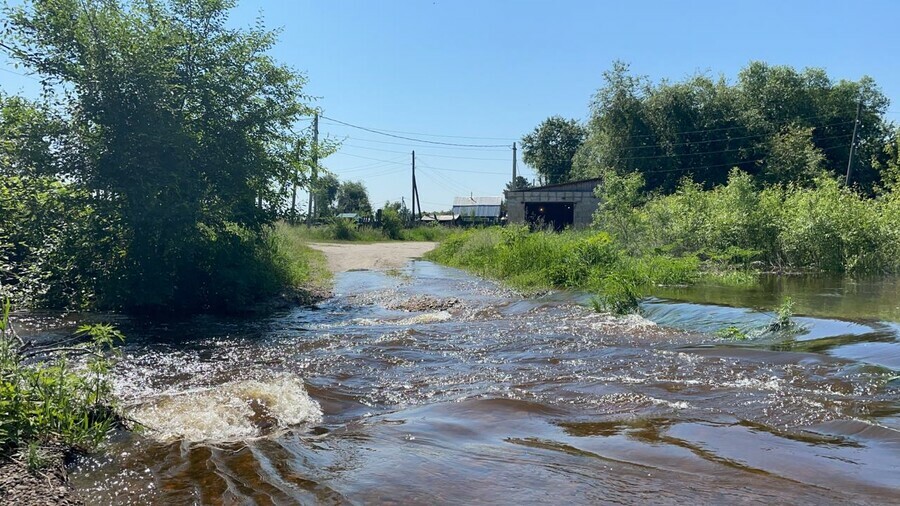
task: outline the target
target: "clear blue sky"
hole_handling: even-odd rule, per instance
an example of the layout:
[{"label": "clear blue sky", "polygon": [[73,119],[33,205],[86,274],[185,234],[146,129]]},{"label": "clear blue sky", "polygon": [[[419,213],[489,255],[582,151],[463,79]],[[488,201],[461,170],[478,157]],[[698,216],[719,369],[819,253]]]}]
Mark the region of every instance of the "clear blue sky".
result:
[{"label": "clear blue sky", "polygon": [[[629,62],[636,73],[677,80],[701,70],[732,79],[750,61],[825,68],[833,79],[873,76],[892,102],[891,111],[900,111],[900,33],[895,25],[900,16],[900,1],[695,1],[647,2],[553,1],[387,1],[303,1],[243,0],[233,15],[233,23],[247,26],[261,13],[268,26],[284,29],[274,56],[308,75],[308,91],[328,117],[375,129],[410,133],[405,136],[467,144],[511,144],[551,114],[586,120],[590,97],[601,84],[601,74],[616,58]],[[326,159],[323,164],[342,179],[362,180],[376,206],[388,199],[410,198],[409,151],[416,149],[419,188],[424,210],[449,209],[454,195],[500,195],[512,169],[510,148],[439,148],[368,133],[323,120],[320,132],[345,141],[340,152]],[[0,84],[6,92],[36,93],[36,82],[0,71]],[[519,167],[530,180],[533,173],[520,163]]]}]

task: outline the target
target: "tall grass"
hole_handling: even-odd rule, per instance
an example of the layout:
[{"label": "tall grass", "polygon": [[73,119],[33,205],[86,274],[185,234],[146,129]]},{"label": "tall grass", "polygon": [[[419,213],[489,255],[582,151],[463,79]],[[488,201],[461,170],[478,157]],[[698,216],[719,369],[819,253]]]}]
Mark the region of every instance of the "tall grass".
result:
[{"label": "tall grass", "polygon": [[558,233],[543,231],[531,232],[525,227],[509,227],[465,230],[453,234],[427,255],[429,259],[503,281],[521,290],[532,291],[553,288],[579,289],[598,294],[598,305],[617,313],[636,311],[642,292],[656,284],[684,284],[694,282],[699,276],[699,261],[696,257],[674,258],[661,255],[652,255],[636,258],[626,254],[607,232],[573,231]]},{"label": "tall grass", "polygon": [[359,226],[348,220],[337,219],[328,224],[312,227],[308,227],[301,225],[288,225],[283,223],[278,225],[279,230],[287,227],[291,229],[290,234],[309,242],[324,242],[341,241],[364,242],[375,242],[395,240],[412,241],[439,241],[452,234],[452,229],[435,225],[422,225],[410,228],[401,228],[398,223],[396,227],[392,224],[384,228],[375,228],[367,226]]},{"label": "tall grass", "polygon": [[[820,177],[807,187],[790,185],[758,188],[748,174],[734,169],[727,184],[705,191],[699,184],[685,180],[672,195],[650,197],[631,206],[601,208],[595,217],[595,226],[607,231],[635,255],[663,252],[675,255],[695,255],[722,266],[756,266],[781,271],[798,271],[870,274],[900,272],[900,195],[889,191],[876,198],[869,198],[827,176]],[[627,200],[634,196],[614,194],[623,186],[614,184],[598,189],[599,197],[613,201]],[[609,174],[609,180],[634,177]]]},{"label": "tall grass", "polygon": [[324,254],[313,249],[308,246],[309,239],[306,228],[301,226],[294,226],[284,223],[277,223],[272,236],[275,263],[284,286],[303,289],[324,290],[330,285],[331,273],[327,266]]}]

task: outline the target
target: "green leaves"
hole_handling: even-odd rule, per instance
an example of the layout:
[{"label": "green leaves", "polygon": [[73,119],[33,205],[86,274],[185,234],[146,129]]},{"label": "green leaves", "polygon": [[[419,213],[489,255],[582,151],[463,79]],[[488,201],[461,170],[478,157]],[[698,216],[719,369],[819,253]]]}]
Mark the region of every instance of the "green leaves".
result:
[{"label": "green leaves", "polygon": [[[6,300],[0,330],[0,451],[24,445],[31,454],[42,444],[53,441],[89,449],[100,443],[112,426],[116,416],[113,410],[112,387],[108,377],[112,364],[106,352],[112,350],[115,342],[125,339],[112,325],[98,324],[81,327],[75,336],[88,335],[92,339],[83,345],[30,348],[31,357],[40,357],[39,361],[23,361],[22,346],[13,333],[8,320],[9,304]],[[86,369],[74,366],[72,362],[81,356],[87,356]]]},{"label": "green leaves", "polygon": [[854,157],[853,182],[869,194],[880,184],[881,172],[891,154],[883,149],[890,135],[891,124],[885,117],[888,100],[871,78],[865,76],[856,81],[834,81],[820,68],[803,69],[752,62],[741,71],[734,82],[700,73],[677,82],[664,80],[654,83],[645,76],[633,74],[626,63],[614,62],[612,68],[604,74],[604,83],[595,95],[584,143],[577,152],[573,171],[576,177],[594,177],[611,168],[622,174],[636,172],[642,174],[649,190],[669,194],[681,186],[681,180],[686,177],[708,188],[725,183],[730,170],[736,167],[769,183],[808,185],[824,169],[835,177],[845,174],[857,107],[861,103],[857,148],[860,155]]},{"label": "green leaves", "polygon": [[[304,150],[305,143],[292,130],[295,121],[312,112],[302,91],[306,78],[268,55],[278,37],[259,23],[239,30],[226,23],[234,1],[204,0],[98,1],[62,0],[52,2],[28,1],[4,11],[10,22],[2,37],[12,56],[31,70],[64,86],[48,89],[48,106],[29,106],[16,99],[0,99],[0,162],[5,160],[0,188],[0,210],[12,209],[10,230],[0,230],[0,259],[6,264],[29,266],[10,274],[18,286],[33,292],[33,300],[55,306],[97,306],[149,311],[194,311],[230,305],[220,298],[248,300],[274,292],[270,277],[235,279],[231,287],[217,277],[240,261],[247,273],[270,269],[264,251],[269,227],[283,210],[286,193],[307,174],[313,149],[321,159],[334,145],[328,141]],[[43,194],[38,176],[65,183]],[[7,170],[20,179],[18,187],[6,182]],[[78,196],[78,206],[70,206],[65,192]],[[3,199],[4,186],[11,187],[9,199]],[[31,205],[41,199],[46,205]]]},{"label": "green leaves", "polygon": [[553,116],[541,123],[532,133],[525,135],[522,139],[522,151],[523,161],[533,167],[541,176],[546,184],[555,184],[570,180],[574,156],[584,140],[586,133],[585,129],[575,120],[567,120],[559,116]]}]

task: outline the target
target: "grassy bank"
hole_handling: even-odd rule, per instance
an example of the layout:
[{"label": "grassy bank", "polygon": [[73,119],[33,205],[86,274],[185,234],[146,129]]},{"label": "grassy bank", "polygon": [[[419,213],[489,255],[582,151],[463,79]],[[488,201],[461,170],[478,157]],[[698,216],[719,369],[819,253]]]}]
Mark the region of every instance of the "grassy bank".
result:
[{"label": "grassy bank", "polygon": [[635,310],[639,299],[655,285],[692,284],[706,277],[719,277],[719,273],[706,273],[701,268],[701,261],[695,256],[675,257],[657,254],[638,256],[629,255],[608,233],[591,231],[543,232],[530,232],[524,227],[495,228],[458,231],[443,241],[438,248],[428,254],[428,259],[447,265],[465,269],[480,275],[500,280],[522,291],[536,291],[553,288],[574,289],[595,293],[597,308],[619,313],[625,313]]},{"label": "grassy bank", "polygon": [[281,222],[276,224],[272,234],[279,272],[284,286],[297,290],[301,290],[312,293],[325,293],[330,289],[332,276],[327,266],[326,259],[323,253],[307,246],[310,239],[304,227],[291,225]]},{"label": "grassy bank", "polygon": [[350,241],[357,242],[377,242],[394,240],[409,241],[440,241],[448,237],[453,233],[452,229],[438,226],[420,226],[409,228],[375,228],[368,226],[359,226],[346,220],[336,220],[328,224],[309,227],[302,224],[290,225],[280,222],[278,229],[288,232],[297,239],[312,242]]}]

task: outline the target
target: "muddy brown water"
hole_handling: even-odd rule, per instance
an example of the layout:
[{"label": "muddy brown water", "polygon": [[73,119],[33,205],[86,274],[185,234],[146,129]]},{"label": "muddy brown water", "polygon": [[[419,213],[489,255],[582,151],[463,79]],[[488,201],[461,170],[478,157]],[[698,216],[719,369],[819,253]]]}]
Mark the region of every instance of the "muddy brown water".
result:
[{"label": "muddy brown water", "polygon": [[[860,317],[814,305],[797,319],[804,329],[794,334],[756,332],[773,317],[755,306],[769,306],[783,292],[740,296],[683,291],[644,304],[644,318],[611,319],[584,308],[585,296],[561,293],[526,299],[461,272],[419,260],[400,273],[348,272],[336,277],[336,297],[316,309],[298,308],[262,318],[201,318],[165,323],[119,319],[129,338],[116,373],[116,389],[130,415],[149,427],[140,433],[117,433],[102,454],[81,459],[71,468],[71,479],[89,504],[344,504],[701,503],[882,504],[900,501],[900,344],[890,288],[869,287],[886,295],[878,299],[818,285],[793,289],[803,305],[824,292],[823,300],[860,298],[869,311]],[[419,313],[388,310],[399,301],[424,296],[462,300],[447,311]],[[24,319],[33,334],[51,340],[76,318],[30,314]],[[752,339],[725,341],[710,333],[731,324],[752,331]],[[719,297],[732,306],[710,305]]]}]

